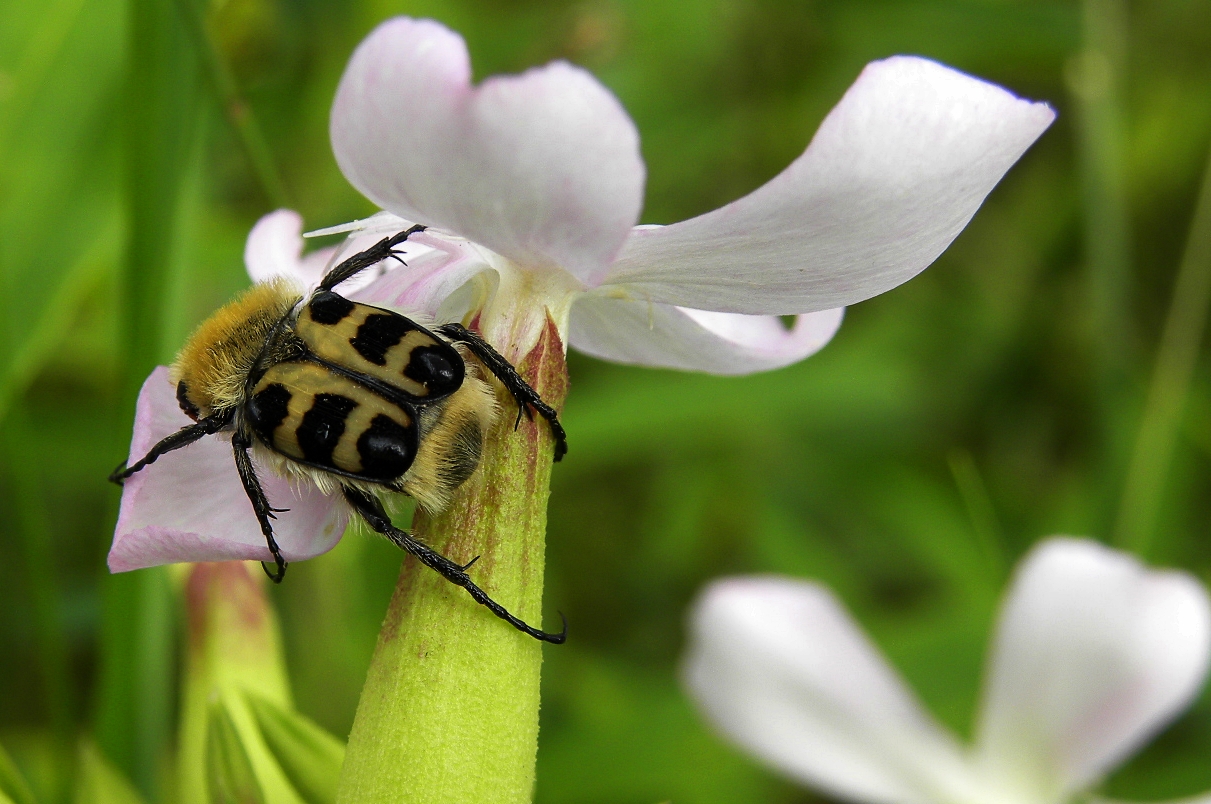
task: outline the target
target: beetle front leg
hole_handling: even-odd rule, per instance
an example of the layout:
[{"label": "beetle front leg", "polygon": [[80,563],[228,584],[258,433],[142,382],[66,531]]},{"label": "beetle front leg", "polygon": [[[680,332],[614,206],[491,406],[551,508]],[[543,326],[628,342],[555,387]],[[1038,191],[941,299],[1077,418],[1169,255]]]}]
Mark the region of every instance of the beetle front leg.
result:
[{"label": "beetle front leg", "polygon": [[276,572],[271,572],[264,562],[260,562],[268,577],[275,583],[279,583],[283,580],[288,564],[284,559],[274,536],[271,520],[276,518],[275,514],[286,509],[275,509],[271,507],[253,467],[250,455],[251,440],[246,433],[238,433],[232,439],[233,449],[237,470],[247,495],[251,503],[276,565]]}]

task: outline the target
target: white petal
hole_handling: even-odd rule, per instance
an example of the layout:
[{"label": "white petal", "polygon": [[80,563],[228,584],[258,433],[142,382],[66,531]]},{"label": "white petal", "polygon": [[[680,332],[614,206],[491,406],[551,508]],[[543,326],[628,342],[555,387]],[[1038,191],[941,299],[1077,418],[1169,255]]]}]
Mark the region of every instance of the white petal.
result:
[{"label": "white petal", "polygon": [[1056,801],[1088,786],[1138,748],[1188,704],[1202,684],[1211,650],[1211,611],[1203,585],[1184,572],[1148,570],[1133,557],[1087,540],[1051,539],[1034,550],[1020,568],[1004,606],[993,648],[977,749],[982,767],[1003,785],[1032,801]]},{"label": "white petal", "polygon": [[571,310],[569,344],[580,351],[615,362],[709,372],[724,375],[739,375],[778,368],[798,361],[816,352],[830,340],[842,321],[843,308],[799,316],[793,328],[788,330],[777,317],[718,313],[647,302],[613,298],[588,292],[578,298]]},{"label": "white petal", "polygon": [[714,212],[671,226],[635,230],[605,282],[626,285],[656,301],[698,308],[757,314],[804,313],[849,305],[893,288],[927,267],[956,237],[1006,171],[1055,117],[1047,105],[1021,101],[1002,89],[918,57],[897,57],[870,64],[824,121],[805,153],[781,174],[751,194]]},{"label": "white petal", "polygon": [[600,276],[638,219],[645,176],[634,125],[613,95],[586,72],[561,61],[519,75],[494,77],[472,88],[468,54],[461,37],[433,21],[397,18],[380,25],[356,50],[340,83],[332,111],[331,134],[336,160],[351,183],[380,206],[405,218],[448,229],[528,267],[563,267],[585,281]]},{"label": "white petal", "polygon": [[416,222],[405,219],[386,211],[380,211],[367,218],[355,220],[302,233],[304,238],[320,237],[335,234],[369,234],[390,235],[411,228]]},{"label": "white petal", "polygon": [[[254,513],[235,469],[230,438],[209,436],[166,455],[125,481],[113,547],[108,558],[111,571],[118,572],[175,562],[243,559],[272,560]],[[313,557],[331,549],[341,537],[348,519],[348,508],[308,485],[299,489],[260,465],[258,475],[273,507],[290,509],[278,514],[274,526],[276,538],[288,562]],[[152,445],[165,436],[192,422],[179,410],[166,368],[160,366],[149,376],[140,393],[129,462],[141,459]]]},{"label": "white petal", "polygon": [[952,739],[920,707],[912,694],[827,589],[811,583],[768,577],[726,579],[708,586],[690,613],[690,643],[683,670],[685,682],[702,711],[728,737],[797,780],[850,800],[887,804],[923,804],[947,797],[967,783],[959,751]]}]

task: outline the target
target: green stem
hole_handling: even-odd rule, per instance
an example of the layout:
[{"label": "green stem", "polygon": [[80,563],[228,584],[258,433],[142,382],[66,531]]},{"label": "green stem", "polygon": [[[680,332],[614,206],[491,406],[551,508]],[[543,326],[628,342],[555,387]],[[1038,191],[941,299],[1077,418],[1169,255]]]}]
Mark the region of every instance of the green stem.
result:
[{"label": "green stem", "polygon": [[175,602],[166,569],[160,568],[108,576],[104,590],[104,620],[102,637],[102,669],[96,730],[97,741],[107,757],[149,798],[159,799],[160,777],[171,732],[172,690]]},{"label": "green stem", "polygon": [[1124,314],[1128,309],[1131,262],[1131,243],[1124,171],[1123,116],[1120,84],[1125,62],[1126,10],[1122,0],[1084,0],[1084,45],[1073,82],[1079,110],[1077,123],[1083,179],[1082,188],[1085,213],[1085,247],[1089,268],[1094,320],[1102,372],[1121,375],[1125,348],[1130,342],[1130,332],[1124,326]]},{"label": "green stem", "polygon": [[179,230],[180,198],[199,121],[196,99],[197,62],[182,24],[173,6],[153,0],[133,0],[131,7],[131,51],[128,82],[126,145],[126,186],[129,218],[125,283],[124,339],[127,356],[126,390],[132,403],[147,374],[166,356],[163,329],[170,266]]},{"label": "green stem", "polygon": [[985,561],[985,567],[990,577],[997,582],[1002,582],[1007,572],[1007,561],[1002,532],[990,494],[971,453],[963,448],[951,451],[948,460],[949,466],[972,525],[979,549]]},{"label": "green stem", "polygon": [[1089,526],[1098,531],[1109,526],[1109,512],[1113,506],[1112,490],[1121,482],[1121,471],[1130,447],[1128,416],[1133,399],[1135,356],[1138,347],[1129,300],[1132,268],[1131,235],[1124,170],[1124,120],[1120,87],[1126,59],[1127,12],[1124,0],[1083,0],[1083,48],[1070,62],[1066,76],[1076,103],[1074,122],[1080,171],[1089,310],[1089,334],[1094,363],[1100,446],[1098,487],[1106,490],[1098,509],[1106,513]]},{"label": "green stem", "polygon": [[2,444],[11,492],[12,523],[21,540],[26,568],[25,574],[33,606],[44,698],[56,750],[52,760],[58,765],[55,780],[58,785],[52,800],[64,800],[70,787],[70,772],[66,761],[74,750],[73,700],[70,669],[62,615],[62,596],[58,575],[55,571],[54,543],[42,491],[44,478],[39,478],[36,454],[29,442],[29,425],[22,404],[13,405],[3,430]]},{"label": "green stem", "polygon": [[1158,350],[1156,361],[1124,489],[1115,532],[1116,543],[1145,556],[1152,544],[1166,479],[1205,328],[1211,293],[1211,160],[1209,156]]},{"label": "green stem", "polygon": [[[541,645],[505,624],[437,574],[407,557],[380,635],[349,740],[337,802],[384,802],[518,804],[531,799],[537,746]],[[546,517],[553,443],[545,422],[523,420],[515,432],[511,400],[486,442],[479,473],[459,489],[451,506],[439,516],[415,516],[415,534],[458,563],[480,556],[471,574],[487,593],[532,625],[541,621]],[[550,322],[535,348],[518,366],[520,373],[556,408],[566,396],[567,378],[562,343]]]}]

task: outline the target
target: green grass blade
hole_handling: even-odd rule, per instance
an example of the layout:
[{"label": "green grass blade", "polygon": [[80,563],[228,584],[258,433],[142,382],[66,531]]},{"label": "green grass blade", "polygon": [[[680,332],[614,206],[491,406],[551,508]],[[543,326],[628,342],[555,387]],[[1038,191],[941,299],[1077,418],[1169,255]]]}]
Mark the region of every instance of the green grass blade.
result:
[{"label": "green grass blade", "polygon": [[[125,133],[128,240],[122,287],[124,301],[122,327],[125,357],[124,388],[128,411],[145,376],[168,355],[163,340],[164,315],[172,254],[179,229],[180,196],[196,141],[198,123],[198,61],[176,5],[155,0],[133,0],[129,7],[129,71],[127,77]],[[175,605],[166,570],[159,568],[108,578],[98,739],[105,752],[150,800],[159,798],[161,766],[172,734]]]}]

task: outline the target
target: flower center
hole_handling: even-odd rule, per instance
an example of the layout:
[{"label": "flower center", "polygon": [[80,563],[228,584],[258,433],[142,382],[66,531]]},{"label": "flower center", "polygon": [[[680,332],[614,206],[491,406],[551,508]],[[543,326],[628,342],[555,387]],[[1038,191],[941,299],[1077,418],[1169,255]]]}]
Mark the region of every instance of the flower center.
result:
[{"label": "flower center", "polygon": [[549,316],[554,323],[566,348],[569,314],[574,299],[585,290],[580,282],[568,272],[558,268],[523,266],[485,248],[478,247],[487,263],[494,269],[499,279],[495,292],[487,298],[479,312],[479,327],[484,337],[512,362],[518,362],[535,346]]}]

